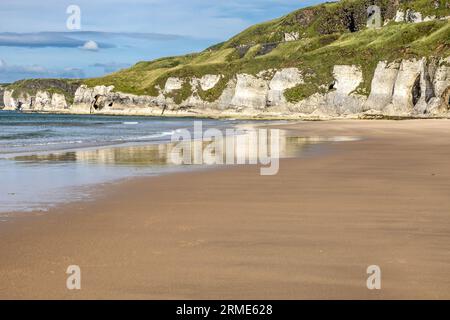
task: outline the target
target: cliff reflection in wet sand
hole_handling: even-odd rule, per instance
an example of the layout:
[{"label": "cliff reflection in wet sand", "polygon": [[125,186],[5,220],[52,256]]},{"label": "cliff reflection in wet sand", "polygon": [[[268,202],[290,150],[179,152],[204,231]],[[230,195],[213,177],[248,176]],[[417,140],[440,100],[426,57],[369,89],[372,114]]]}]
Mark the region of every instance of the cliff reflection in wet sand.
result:
[{"label": "cliff reflection in wet sand", "polygon": [[[127,146],[120,146],[97,149],[77,150],[73,151],[34,155],[17,156],[13,158],[17,162],[44,162],[48,163],[57,162],[74,162],[86,164],[103,165],[132,166],[155,166],[175,165],[171,153],[178,144],[171,142],[169,143]],[[221,151],[222,155],[223,163],[229,163],[225,160],[229,158],[229,153],[233,151],[234,159],[246,159],[246,163],[254,163],[255,159],[261,152],[265,153],[269,156],[273,156],[271,150],[270,129],[266,141],[258,139],[256,143],[256,148],[250,144],[255,143],[248,135],[232,136],[225,137],[219,144],[224,146]],[[350,137],[336,137],[332,138],[312,137],[297,137],[289,136],[288,131],[283,130],[279,130],[279,142],[278,146],[280,158],[296,157],[301,155],[310,145],[330,141],[354,140]],[[203,154],[208,148],[210,153],[214,140],[208,141],[189,141],[191,150],[195,150],[199,145]],[[233,140],[231,145],[234,148],[230,150],[229,145],[230,139]],[[213,148],[212,153],[219,152]]]},{"label": "cliff reflection in wet sand", "polygon": [[[331,138],[315,137],[301,137],[289,136],[289,132],[280,130],[275,135],[269,132],[267,140],[248,135],[230,136],[225,138],[211,141],[193,140],[186,142],[139,145],[126,145],[96,149],[91,149],[64,151],[33,155],[23,155],[5,159],[0,159],[0,169],[2,180],[0,187],[0,219],[7,212],[42,210],[46,211],[50,207],[59,203],[93,199],[102,193],[99,188],[90,188],[93,186],[138,176],[149,176],[207,167],[200,164],[219,158],[223,159],[223,163],[230,164],[250,163],[259,164],[261,175],[276,174],[279,170],[283,170],[272,151],[273,141],[279,141],[275,145],[280,158],[297,157],[305,154],[312,145],[329,141],[339,141],[354,140],[350,137],[335,137]],[[187,151],[200,150],[187,155],[180,151],[180,145],[188,146]],[[189,160],[193,165],[178,165],[176,159]],[[217,143],[228,146],[221,151],[210,147]],[[204,162],[195,161],[200,152],[200,156],[209,155],[209,157],[203,157]],[[228,147],[232,141],[236,142],[232,148]],[[314,148],[313,152],[323,149]],[[274,135],[278,139],[271,139]]]}]

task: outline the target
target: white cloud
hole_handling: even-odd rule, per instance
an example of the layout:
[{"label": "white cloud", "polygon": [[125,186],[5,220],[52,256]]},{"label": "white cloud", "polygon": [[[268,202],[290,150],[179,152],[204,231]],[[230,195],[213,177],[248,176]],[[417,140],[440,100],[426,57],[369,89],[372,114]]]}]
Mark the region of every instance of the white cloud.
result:
[{"label": "white cloud", "polygon": [[98,51],[99,48],[98,45],[95,41],[90,40],[85,43],[84,44],[81,48],[84,50],[93,51]]},{"label": "white cloud", "polygon": [[83,70],[76,68],[54,69],[48,69],[42,66],[38,65],[13,65],[7,64],[4,60],[0,58],[0,83],[7,83],[12,82],[23,79],[32,78],[83,78],[85,75]]}]

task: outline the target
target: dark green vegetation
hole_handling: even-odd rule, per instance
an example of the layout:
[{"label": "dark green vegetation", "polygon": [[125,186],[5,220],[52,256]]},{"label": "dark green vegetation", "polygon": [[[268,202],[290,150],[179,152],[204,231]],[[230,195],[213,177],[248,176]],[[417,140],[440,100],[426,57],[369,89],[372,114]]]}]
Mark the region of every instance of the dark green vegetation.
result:
[{"label": "dark green vegetation", "polygon": [[83,83],[79,80],[73,80],[51,79],[30,79],[28,80],[24,80],[18,81],[8,86],[8,90],[14,90],[12,95],[15,99],[19,97],[23,94],[26,93],[30,95],[34,95],[40,90],[45,90],[51,94],[56,93],[63,94],[65,97],[68,104],[72,104],[74,96],[76,89]]},{"label": "dark green vegetation", "polygon": [[[218,86],[206,91],[199,90],[198,94],[204,100],[213,101],[218,98],[231,78],[237,73],[255,74],[263,70],[296,67],[302,70],[305,75],[306,83],[286,91],[285,95],[289,101],[298,101],[316,92],[325,91],[333,80],[332,71],[334,65],[341,64],[360,65],[365,79],[356,92],[368,95],[374,70],[380,60],[392,60],[433,56],[448,56],[450,51],[450,23],[446,20],[437,20],[420,23],[398,23],[392,22],[396,12],[400,8],[404,10],[410,8],[421,12],[423,16],[432,15],[439,17],[450,15],[448,0],[344,0],[301,9],[280,18],[253,26],[225,42],[215,45],[202,52],[183,56],[164,58],[148,62],[140,62],[130,68],[99,78],[82,80],[87,86],[104,85],[115,85],[115,91],[156,96],[165,83],[168,77],[179,77],[185,79],[182,88],[169,94],[177,104],[187,98],[191,92],[190,79],[208,74],[223,74]],[[381,8],[383,18],[391,21],[381,29],[366,29],[367,9],[373,3]],[[297,41],[284,42],[285,33],[297,32],[299,36]],[[66,92],[73,92],[60,85],[53,86],[49,83],[49,87]],[[19,89],[29,88],[26,82],[12,85]],[[70,88],[79,81],[66,81]]]}]

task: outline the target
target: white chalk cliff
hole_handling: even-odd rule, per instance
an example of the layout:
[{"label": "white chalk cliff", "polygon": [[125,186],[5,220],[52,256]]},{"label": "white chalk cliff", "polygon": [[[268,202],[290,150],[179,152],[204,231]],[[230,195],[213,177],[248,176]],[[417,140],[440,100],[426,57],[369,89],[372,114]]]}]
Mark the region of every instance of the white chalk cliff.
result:
[{"label": "white chalk cliff", "polygon": [[391,62],[379,61],[372,79],[370,92],[368,96],[356,92],[363,80],[363,74],[358,66],[350,65],[336,65],[333,70],[334,81],[326,92],[314,94],[307,98],[296,103],[287,102],[283,92],[305,82],[300,70],[292,67],[278,70],[268,70],[257,75],[239,74],[229,81],[227,86],[219,98],[213,102],[203,101],[197,93],[198,89],[207,90],[212,89],[219,81],[222,75],[206,75],[199,79],[190,79],[194,89],[191,96],[180,104],[175,104],[171,98],[167,98],[162,94],[180,89],[186,79],[169,78],[157,97],[133,95],[114,91],[114,86],[97,86],[92,89],[82,84],[76,91],[73,104],[69,105],[62,94],[39,91],[33,96],[26,95],[14,98],[11,90],[4,91],[4,102],[6,110],[20,109],[26,111],[117,114],[168,115],[208,115],[223,116],[240,115],[244,117],[263,116],[295,117],[300,116],[339,117],[376,114],[392,116],[449,116],[450,106],[450,57],[445,59],[433,59],[407,60]]}]

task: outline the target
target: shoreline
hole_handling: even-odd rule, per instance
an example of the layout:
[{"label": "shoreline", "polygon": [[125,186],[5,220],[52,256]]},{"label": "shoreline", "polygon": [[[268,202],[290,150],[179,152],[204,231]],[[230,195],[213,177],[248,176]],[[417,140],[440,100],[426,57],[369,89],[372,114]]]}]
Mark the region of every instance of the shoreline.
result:
[{"label": "shoreline", "polygon": [[[142,177],[153,177],[179,173],[213,170],[223,167],[232,167],[238,164],[184,164],[180,165],[171,163],[168,158],[161,162],[162,158],[168,155],[169,150],[174,146],[172,140],[155,140],[151,141],[129,141],[107,145],[103,145],[61,148],[56,149],[16,153],[0,154],[0,160],[4,163],[12,161],[16,166],[28,162],[30,166],[44,164],[48,161],[57,164],[68,166],[73,160],[87,169],[96,165],[109,165],[109,171],[118,171],[124,168],[120,158],[113,158],[107,161],[108,156],[126,154],[130,157],[137,158],[136,164],[126,162],[125,167],[129,167],[128,174],[111,174],[110,178],[87,182],[83,184],[74,186],[68,186],[63,189],[59,189],[59,193],[68,193],[76,195],[76,200],[69,198],[53,199],[41,204],[31,203],[29,207],[23,207],[27,213],[39,212],[44,213],[55,207],[59,207],[80,201],[78,197],[88,201],[94,190],[101,188],[105,185],[110,185]],[[265,121],[260,123],[256,122],[247,122],[237,123],[226,129],[238,130],[271,128],[288,123],[275,121],[269,122]],[[315,145],[324,144],[331,141],[318,137],[291,137],[288,132],[283,132],[283,138],[279,141],[282,145],[286,144],[286,139],[293,138],[306,140],[299,145],[304,147]],[[20,214],[24,209],[15,209],[9,211],[4,208],[0,208],[0,217],[5,218]],[[304,150],[299,152],[289,152],[283,151],[280,158],[303,157]],[[247,134],[235,132],[230,136],[226,136],[225,139],[236,139],[236,135]],[[159,158],[149,154],[149,150],[158,150]],[[297,143],[289,143],[290,148],[299,147]],[[16,192],[7,194],[16,197]],[[190,143],[199,141],[193,138]],[[139,162],[148,161],[143,165]],[[66,157],[71,158],[65,161]],[[246,159],[247,164],[250,159]],[[15,170],[15,167],[9,169]],[[147,159],[143,158],[144,154]]]},{"label": "shoreline", "polygon": [[[387,121],[370,122],[350,120],[283,124],[278,126],[305,136],[360,136],[366,139],[344,143],[328,143],[326,154],[316,154],[303,158],[281,159],[279,175],[271,177],[259,176],[259,166],[249,165],[217,168],[212,170],[138,178],[112,185],[95,202],[78,202],[53,209],[41,216],[35,215],[0,225],[0,298],[127,299],[371,299],[450,298],[450,259],[449,254],[450,210],[450,169],[447,163],[450,155],[450,122],[446,120],[397,122]],[[82,290],[75,292],[65,289],[65,270],[70,263],[80,265],[83,276]],[[382,290],[369,291],[365,286],[367,265],[379,264],[383,275]]]},{"label": "shoreline", "polygon": [[353,114],[338,116],[310,115],[299,113],[293,113],[289,115],[282,115],[275,113],[260,113],[252,115],[251,114],[233,113],[214,112],[201,114],[197,113],[174,111],[167,111],[163,114],[151,112],[104,112],[98,111],[94,113],[58,110],[52,111],[41,111],[0,109],[0,112],[17,112],[27,114],[69,115],[109,116],[118,116],[131,117],[136,116],[154,118],[186,118],[212,120],[237,120],[260,121],[275,121],[279,120],[292,121],[320,121],[369,120],[375,121],[380,120],[402,121],[405,120],[449,120],[450,116],[443,116],[403,115],[371,114]]},{"label": "shoreline", "polygon": [[[172,139],[166,139],[145,141],[133,140],[128,141],[114,142],[93,145],[88,143],[81,144],[77,146],[60,144],[52,149],[0,154],[0,170],[9,170],[16,173],[5,177],[7,186],[0,189],[0,202],[5,201],[4,205],[0,208],[0,216],[9,216],[9,213],[16,213],[24,210],[28,212],[36,211],[44,212],[53,207],[73,202],[73,198],[82,198],[87,199],[99,185],[114,183],[142,176],[148,177],[187,171],[210,170],[219,165],[198,164],[182,165],[173,163],[169,156],[170,150],[175,146]],[[240,121],[226,122],[222,121],[215,127],[223,133],[227,132],[225,139],[236,139],[237,135],[246,135],[245,130],[281,125],[289,122],[285,121]],[[13,175],[28,179],[24,172],[25,170],[29,176],[38,176],[50,181],[54,179],[68,181],[73,179],[85,182],[67,182],[63,188],[54,189],[53,191],[62,194],[69,194],[72,196],[55,196],[49,190],[51,183],[39,191],[30,194],[31,189],[22,183],[20,189],[14,181]],[[65,166],[65,170],[55,177],[54,166]],[[96,178],[92,177],[96,167],[104,173]],[[70,172],[74,170],[75,165],[80,176],[69,175],[63,172]],[[192,136],[190,141],[195,144],[198,140]],[[194,128],[188,120],[184,125]],[[206,122],[205,130],[212,125]],[[287,143],[284,135],[281,143]],[[290,156],[281,153],[281,157]],[[32,169],[40,166],[41,170]],[[141,122],[143,118],[135,118]],[[44,172],[48,177],[41,176]],[[28,200],[27,195],[33,198]]]}]

